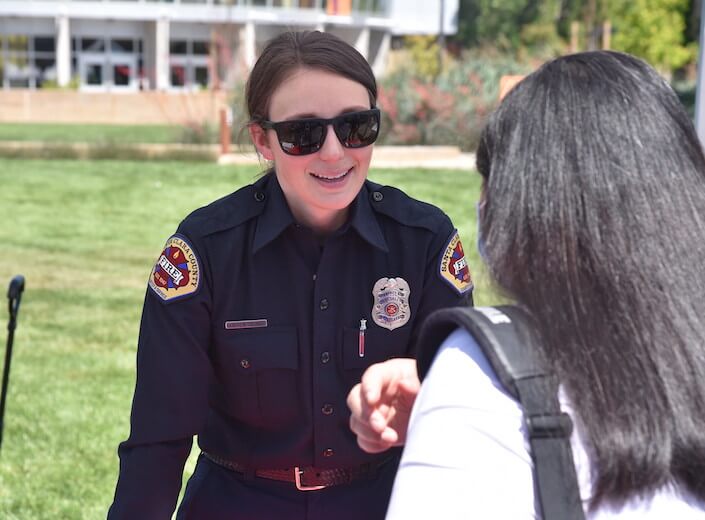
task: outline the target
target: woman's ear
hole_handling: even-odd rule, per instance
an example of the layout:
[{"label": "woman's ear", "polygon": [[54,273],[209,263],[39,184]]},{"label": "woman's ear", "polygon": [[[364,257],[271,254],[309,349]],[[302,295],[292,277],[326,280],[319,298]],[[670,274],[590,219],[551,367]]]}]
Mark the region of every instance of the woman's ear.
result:
[{"label": "woman's ear", "polygon": [[265,160],[272,161],[274,160],[274,155],[272,151],[267,133],[260,125],[253,123],[248,126],[248,130],[252,141],[258,152]]}]

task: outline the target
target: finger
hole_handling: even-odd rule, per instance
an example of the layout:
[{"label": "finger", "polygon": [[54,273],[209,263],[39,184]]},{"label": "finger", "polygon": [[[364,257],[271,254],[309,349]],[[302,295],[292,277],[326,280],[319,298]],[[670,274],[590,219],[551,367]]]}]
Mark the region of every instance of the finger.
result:
[{"label": "finger", "polygon": [[351,429],[356,435],[359,443],[372,444],[385,442],[383,440],[382,434],[372,430],[364,423],[351,419],[350,425]]},{"label": "finger", "polygon": [[389,414],[382,413],[378,410],[373,410],[369,416],[366,416],[352,413],[349,420],[350,428],[356,435],[365,435],[370,437],[375,436],[379,437],[383,431],[387,428],[389,421]]},{"label": "finger", "polygon": [[351,389],[347,397],[346,402],[348,407],[353,415],[359,415],[362,409],[361,386],[362,384],[358,383]]},{"label": "finger", "polygon": [[358,438],[358,446],[364,451],[370,453],[378,453],[383,452],[387,450],[393,446],[387,442],[381,441],[373,441],[369,442],[363,439]]},{"label": "finger", "polygon": [[397,399],[395,402],[397,408],[401,408],[410,411],[420,390],[420,382],[415,378],[410,379],[405,379],[400,382],[397,389]]},{"label": "finger", "polygon": [[352,415],[356,416],[363,420],[369,421],[371,416],[378,410],[384,418],[387,414],[388,406],[380,403],[368,403],[366,399],[363,398],[363,392],[361,383],[357,383],[349,393],[346,401],[347,405],[350,410]]},{"label": "finger", "polygon": [[397,432],[394,429],[388,428],[380,435],[371,437],[363,436],[358,436],[357,442],[361,449],[369,453],[377,453],[388,450],[390,448],[398,444],[400,438]]},{"label": "finger", "polygon": [[379,370],[379,366],[376,364],[369,367],[363,374],[360,385],[360,390],[362,401],[370,406],[374,406],[379,400],[381,393],[381,388],[384,383],[384,375],[383,371]]},{"label": "finger", "polygon": [[389,447],[394,446],[399,440],[399,433],[395,429],[387,427],[380,435],[381,443],[385,444]]},{"label": "finger", "polygon": [[417,376],[413,375],[415,376],[406,377],[399,382],[399,389],[407,393],[415,396],[418,392],[420,388],[421,384]]},{"label": "finger", "polygon": [[387,426],[389,421],[388,416],[388,411],[384,410],[376,409],[371,412],[367,421],[369,428],[377,434],[381,434]]},{"label": "finger", "polygon": [[363,400],[363,405],[366,404],[373,406],[379,402],[383,395],[393,395],[401,375],[393,363],[388,362],[379,363],[372,365],[364,372],[361,382],[361,393]]}]

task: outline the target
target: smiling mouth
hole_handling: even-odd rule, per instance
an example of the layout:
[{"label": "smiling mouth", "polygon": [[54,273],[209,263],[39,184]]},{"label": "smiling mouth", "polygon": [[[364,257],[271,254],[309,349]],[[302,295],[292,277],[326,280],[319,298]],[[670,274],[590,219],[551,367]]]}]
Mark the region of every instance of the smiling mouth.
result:
[{"label": "smiling mouth", "polygon": [[310,171],[310,175],[316,179],[326,183],[334,183],[342,181],[352,170],[352,167],[346,170],[339,174],[334,176],[326,176],[311,172]]}]

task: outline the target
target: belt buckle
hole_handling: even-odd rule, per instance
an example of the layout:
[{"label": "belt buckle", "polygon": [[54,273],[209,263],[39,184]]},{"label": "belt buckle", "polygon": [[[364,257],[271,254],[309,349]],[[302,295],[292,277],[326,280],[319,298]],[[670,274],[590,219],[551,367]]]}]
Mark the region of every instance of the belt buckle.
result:
[{"label": "belt buckle", "polygon": [[305,472],[300,467],[296,466],[294,469],[294,477],[296,488],[300,491],[311,491],[320,490],[328,487],[324,485],[316,486],[308,486],[302,485],[301,480],[301,476]]}]

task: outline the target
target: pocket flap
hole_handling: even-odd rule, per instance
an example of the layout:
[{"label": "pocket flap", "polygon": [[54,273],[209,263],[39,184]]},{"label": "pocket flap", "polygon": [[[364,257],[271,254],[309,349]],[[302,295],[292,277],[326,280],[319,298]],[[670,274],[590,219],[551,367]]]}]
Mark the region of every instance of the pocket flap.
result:
[{"label": "pocket flap", "polygon": [[226,331],[224,344],[221,353],[231,362],[245,372],[273,369],[298,369],[298,342],[296,328],[292,327],[272,327],[267,329]]}]

